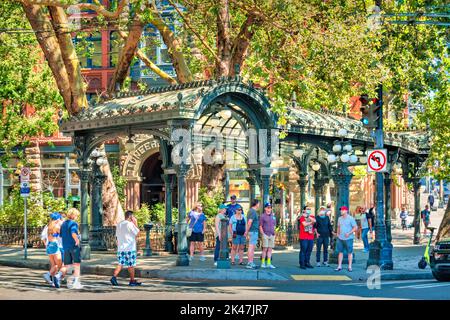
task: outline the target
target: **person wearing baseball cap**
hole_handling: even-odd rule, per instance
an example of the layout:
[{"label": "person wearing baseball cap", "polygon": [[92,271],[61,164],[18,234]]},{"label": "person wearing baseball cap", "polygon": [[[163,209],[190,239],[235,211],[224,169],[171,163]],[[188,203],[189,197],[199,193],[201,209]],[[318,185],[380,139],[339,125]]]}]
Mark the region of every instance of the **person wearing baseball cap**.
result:
[{"label": "person wearing baseball cap", "polygon": [[[230,202],[227,206],[227,209],[226,213],[229,219],[230,218],[235,214],[237,208],[241,208],[242,210],[242,206],[238,203],[237,204],[237,199],[236,195],[232,195],[230,198]],[[243,212],[242,212],[243,214],[245,213]]]},{"label": "person wearing baseball cap", "polygon": [[341,206],[340,209],[341,215],[338,220],[337,225],[337,242],[336,246],[338,253],[338,265],[335,271],[341,271],[342,267],[343,255],[346,251],[348,255],[348,271],[352,271],[353,244],[354,234],[357,230],[357,225],[355,220],[352,216],[348,214],[348,206]]},{"label": "person wearing baseball cap", "polygon": [[61,220],[61,216],[58,212],[54,212],[50,214],[50,221],[47,227],[47,241],[46,252],[49,258],[51,267],[50,272],[50,278],[47,274],[43,276],[47,280],[51,279],[54,287],[59,288],[60,286],[61,273],[59,272],[62,267],[62,254],[60,249],[61,243],[60,231],[62,222]]},{"label": "person wearing baseball cap", "polygon": [[266,202],[264,206],[264,211],[261,215],[259,228],[262,235],[263,240],[262,249],[262,261],[261,268],[270,268],[274,269],[275,267],[271,262],[272,251],[275,245],[275,236],[276,218],[272,210],[272,206],[270,202]]}]

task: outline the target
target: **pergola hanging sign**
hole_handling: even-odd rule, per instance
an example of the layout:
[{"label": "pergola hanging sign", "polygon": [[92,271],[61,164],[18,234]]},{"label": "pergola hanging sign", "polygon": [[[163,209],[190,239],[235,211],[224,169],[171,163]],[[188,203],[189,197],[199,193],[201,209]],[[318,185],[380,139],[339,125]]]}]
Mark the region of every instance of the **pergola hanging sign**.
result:
[{"label": "pergola hanging sign", "polygon": [[370,150],[368,151],[368,155],[367,166],[368,172],[386,172],[387,170],[387,149],[376,149],[374,150]]}]

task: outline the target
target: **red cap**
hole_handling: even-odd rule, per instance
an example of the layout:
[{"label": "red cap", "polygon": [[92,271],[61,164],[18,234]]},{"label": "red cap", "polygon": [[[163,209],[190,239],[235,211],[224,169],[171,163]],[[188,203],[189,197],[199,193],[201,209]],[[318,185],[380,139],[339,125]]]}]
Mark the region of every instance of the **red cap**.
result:
[{"label": "red cap", "polygon": [[346,206],[341,206],[340,209],[341,211],[344,210],[348,211],[348,207]]}]

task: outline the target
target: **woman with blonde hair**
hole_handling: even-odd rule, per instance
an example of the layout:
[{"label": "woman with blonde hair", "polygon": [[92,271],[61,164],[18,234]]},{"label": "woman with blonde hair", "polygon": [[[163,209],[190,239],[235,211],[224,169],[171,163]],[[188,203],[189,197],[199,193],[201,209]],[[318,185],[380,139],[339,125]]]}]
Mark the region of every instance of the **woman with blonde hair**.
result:
[{"label": "woman with blonde hair", "polygon": [[62,257],[60,249],[60,230],[62,222],[61,219],[61,215],[57,212],[55,212],[50,215],[51,220],[48,224],[47,233],[47,243],[46,252],[49,257],[50,263],[51,264],[50,275],[52,278],[53,283],[56,288],[60,287],[59,279],[56,275],[62,266]]}]

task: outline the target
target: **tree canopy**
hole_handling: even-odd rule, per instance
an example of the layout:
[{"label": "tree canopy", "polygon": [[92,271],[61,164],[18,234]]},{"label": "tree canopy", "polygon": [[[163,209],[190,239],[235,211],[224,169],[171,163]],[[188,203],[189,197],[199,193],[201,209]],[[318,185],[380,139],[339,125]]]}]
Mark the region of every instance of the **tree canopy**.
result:
[{"label": "tree canopy", "polygon": [[[9,33],[0,31],[0,105],[2,109],[1,118],[2,123],[0,127],[0,147],[5,154],[1,158],[4,165],[7,160],[12,154],[12,150],[18,146],[23,146],[29,143],[29,139],[41,135],[49,135],[58,129],[55,117],[59,110],[63,108],[62,100],[48,66],[42,58],[41,50],[36,45],[36,39],[34,33],[26,32]],[[13,29],[20,30],[29,29],[29,24],[23,13],[21,6],[17,3],[1,1],[0,6],[0,30],[7,29]],[[30,116],[24,116],[27,108],[30,112]]]},{"label": "tree canopy", "polygon": [[[247,79],[264,87],[272,100],[274,111],[280,114],[280,124],[286,125],[290,120],[286,112],[291,95],[295,91],[299,107],[319,110],[323,108],[348,112],[351,97],[366,93],[373,96],[377,84],[382,82],[386,93],[386,111],[395,116],[385,118],[387,128],[405,127],[405,122],[397,123],[402,117],[403,111],[408,104],[423,107],[424,112],[417,118],[416,127],[424,129],[427,122],[434,134],[432,158],[437,160],[444,152],[436,152],[436,147],[448,151],[447,145],[438,143],[445,138],[445,126],[439,117],[448,113],[448,105],[445,96],[448,89],[448,53],[449,31],[442,26],[420,23],[429,18],[436,21],[448,22],[448,16],[442,15],[448,8],[439,1],[427,0],[404,1],[396,0],[373,1],[327,0],[178,0],[153,1],[133,0],[112,1],[108,8],[99,1],[53,0],[10,0],[8,6],[16,6],[15,19],[24,22],[24,14],[17,10],[16,3],[21,3],[32,27],[22,24],[22,28],[34,30],[57,83],[67,109],[72,114],[85,106],[85,85],[81,76],[76,47],[68,38],[68,34],[83,38],[88,33],[107,28],[117,29],[121,48],[113,80],[108,91],[114,92],[118,86],[123,88],[131,63],[140,58],[150,69],[170,83],[191,81],[196,78],[233,76],[237,70]],[[144,30],[147,24],[153,25],[167,47],[170,58],[176,72],[176,80],[157,67],[149,47],[138,49],[138,43],[146,36]],[[82,11],[92,10],[98,13],[97,17],[81,21],[79,30],[67,28],[68,14],[75,8]],[[54,55],[46,51],[47,46],[61,55]],[[43,29],[48,33],[46,37],[39,36]],[[18,34],[7,35],[19,38]],[[382,9],[377,10],[375,3]]]}]

